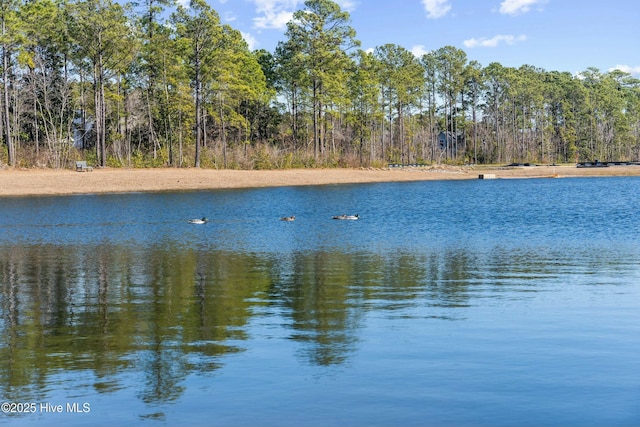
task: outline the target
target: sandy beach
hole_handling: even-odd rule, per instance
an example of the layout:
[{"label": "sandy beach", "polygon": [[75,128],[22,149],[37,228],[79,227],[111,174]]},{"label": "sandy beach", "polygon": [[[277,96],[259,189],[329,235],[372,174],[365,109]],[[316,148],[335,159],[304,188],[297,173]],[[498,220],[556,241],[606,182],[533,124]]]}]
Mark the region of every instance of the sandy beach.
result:
[{"label": "sandy beach", "polygon": [[88,194],[131,192],[185,191],[194,190],[337,184],[384,182],[477,179],[482,174],[493,174],[496,179],[584,177],[589,176],[640,176],[640,166],[636,165],[593,168],[578,168],[574,165],[560,166],[494,167],[462,167],[433,165],[435,166],[382,169],[298,169],[276,170],[219,170],[188,168],[134,169],[98,168],[90,172],[79,172],[68,170],[40,169],[0,169],[0,196],[22,196]]}]

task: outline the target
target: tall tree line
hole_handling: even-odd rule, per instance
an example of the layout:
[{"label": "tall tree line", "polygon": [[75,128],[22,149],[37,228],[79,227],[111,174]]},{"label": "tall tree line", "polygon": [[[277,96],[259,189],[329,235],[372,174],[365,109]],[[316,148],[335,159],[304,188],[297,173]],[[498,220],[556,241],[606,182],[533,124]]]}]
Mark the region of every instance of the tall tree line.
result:
[{"label": "tall tree line", "polygon": [[259,168],[325,166],[381,166],[387,163],[437,163],[571,162],[591,159],[614,160],[640,160],[640,80],[620,71],[602,72],[592,67],[576,75],[526,65],[515,69],[495,62],[484,66],[467,58],[465,51],[448,45],[417,58],[403,46],[388,44],[363,52],[347,13],[331,0],[307,0],[288,25],[284,40],[273,51],[250,51],[238,30],[222,23],[217,13],[203,0],[192,0],[188,6],[178,6],[170,0],[145,0],[138,4],[101,0],[0,0],[0,135],[2,139],[1,165],[67,168],[75,158],[85,158],[100,166]]}]

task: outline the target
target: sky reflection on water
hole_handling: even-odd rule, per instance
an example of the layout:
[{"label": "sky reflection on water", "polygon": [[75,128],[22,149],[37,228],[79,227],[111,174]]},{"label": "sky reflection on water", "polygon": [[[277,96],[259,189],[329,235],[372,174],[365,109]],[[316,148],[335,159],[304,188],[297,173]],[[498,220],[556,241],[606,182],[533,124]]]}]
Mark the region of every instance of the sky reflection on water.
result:
[{"label": "sky reflection on water", "polygon": [[[215,425],[637,425],[640,421],[640,363],[636,357],[640,348],[640,246],[635,225],[637,178],[383,184],[183,193],[0,199],[0,391],[3,401],[91,402],[90,414],[1,415],[0,424],[37,425],[61,422],[70,425],[164,424]],[[332,214],[360,213],[360,221],[333,221]],[[212,222],[198,227],[186,223],[187,218],[207,216]],[[294,223],[279,222],[279,217],[296,214]]]}]

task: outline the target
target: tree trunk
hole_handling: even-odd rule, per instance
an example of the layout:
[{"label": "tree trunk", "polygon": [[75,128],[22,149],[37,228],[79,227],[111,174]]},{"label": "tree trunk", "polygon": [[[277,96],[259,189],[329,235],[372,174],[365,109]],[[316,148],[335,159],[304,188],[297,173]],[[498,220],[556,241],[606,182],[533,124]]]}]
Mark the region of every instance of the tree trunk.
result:
[{"label": "tree trunk", "polygon": [[226,170],[227,166],[227,148],[226,133],[224,116],[223,101],[223,97],[221,92],[220,97],[220,107],[221,129],[221,134],[223,153],[223,166]]},{"label": "tree trunk", "polygon": [[201,118],[202,115],[201,110],[201,95],[202,89],[201,85],[200,65],[199,61],[198,52],[196,50],[196,58],[195,93],[195,112],[196,116],[195,125],[196,129],[195,154],[194,167],[199,168],[200,166],[200,161],[201,149],[200,151],[202,137]]},{"label": "tree trunk", "polygon": [[[8,158],[8,162],[11,167],[16,166],[16,161],[15,146],[11,137],[11,118],[9,104],[10,106],[9,86],[10,88],[9,79],[9,55],[8,48],[5,44],[3,47],[3,111],[4,137],[6,146],[7,144]],[[5,35],[5,24],[3,19],[2,26],[2,34]]]},{"label": "tree trunk", "polygon": [[314,80],[313,85],[313,127],[314,149],[314,159],[317,164],[319,156],[319,143],[320,145],[319,136],[319,123],[318,115],[319,117],[318,98],[318,84],[317,80]]}]

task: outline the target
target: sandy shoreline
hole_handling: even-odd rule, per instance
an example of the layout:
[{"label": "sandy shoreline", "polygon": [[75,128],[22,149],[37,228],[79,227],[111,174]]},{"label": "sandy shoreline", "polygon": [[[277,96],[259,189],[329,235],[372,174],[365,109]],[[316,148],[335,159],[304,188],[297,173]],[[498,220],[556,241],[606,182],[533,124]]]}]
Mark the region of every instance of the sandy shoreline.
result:
[{"label": "sandy shoreline", "polygon": [[179,169],[170,168],[154,169],[95,169],[91,172],[77,172],[68,170],[38,169],[23,170],[15,169],[0,170],[0,196],[70,195],[75,194],[94,194],[128,192],[184,191],[197,190],[310,185],[386,182],[476,179],[482,174],[494,174],[497,179],[520,178],[556,178],[586,176],[640,176],[640,166],[614,166],[603,168],[578,168],[573,165],[563,166],[498,167],[468,167],[436,166],[412,168],[374,169],[299,169],[250,171],[198,169],[193,168]]}]

